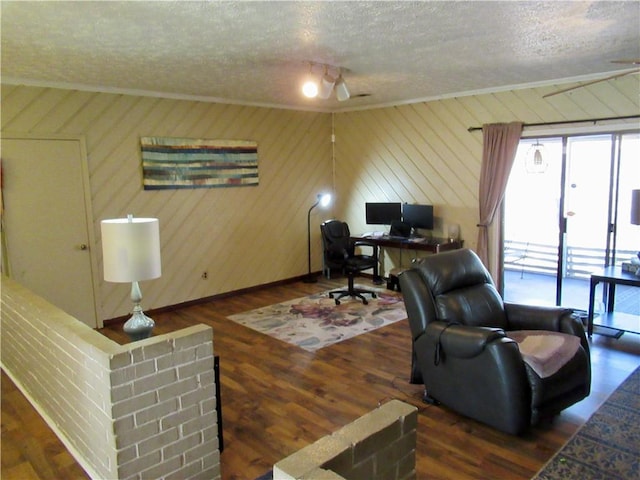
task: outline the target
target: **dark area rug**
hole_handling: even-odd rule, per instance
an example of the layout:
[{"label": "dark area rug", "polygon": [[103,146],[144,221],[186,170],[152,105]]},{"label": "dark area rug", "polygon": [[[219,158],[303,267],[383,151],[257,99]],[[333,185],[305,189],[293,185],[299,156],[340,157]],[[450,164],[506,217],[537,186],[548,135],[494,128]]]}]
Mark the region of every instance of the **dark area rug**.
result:
[{"label": "dark area rug", "polygon": [[551,459],[534,478],[534,480],[558,480],[585,479],[622,480],[640,478],[640,366],[617,388],[605,402],[562,448]]}]

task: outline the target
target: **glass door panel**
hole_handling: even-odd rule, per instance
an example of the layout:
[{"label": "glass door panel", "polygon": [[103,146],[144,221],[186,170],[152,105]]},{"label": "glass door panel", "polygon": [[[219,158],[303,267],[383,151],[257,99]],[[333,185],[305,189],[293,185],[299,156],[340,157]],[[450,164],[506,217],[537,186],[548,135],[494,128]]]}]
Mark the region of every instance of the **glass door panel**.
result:
[{"label": "glass door panel", "polygon": [[[505,300],[544,305],[556,305],[556,283],[558,259],[559,223],[561,192],[562,156],[562,139],[551,138],[538,141],[526,139],[521,140],[511,172],[505,198],[505,245],[504,254],[505,276]],[[534,165],[536,149],[541,153],[541,165]]]},{"label": "glass door panel", "polygon": [[588,307],[589,286],[588,281],[592,272],[604,267],[606,263],[610,220],[609,214],[612,179],[612,135],[583,137],[571,137],[567,139],[567,171],[565,185],[565,199],[564,214],[566,229],[564,237],[562,271],[562,286],[560,290],[560,305],[583,309]]},{"label": "glass door panel", "polygon": [[616,229],[615,256],[615,264],[620,266],[622,262],[629,262],[632,256],[635,256],[640,249],[640,226],[630,224],[631,196],[631,190],[640,189],[640,134],[626,134],[621,136],[619,153],[620,161],[616,213],[615,217]]},{"label": "glass door panel", "polygon": [[[640,248],[640,226],[630,224],[631,204],[631,190],[640,189],[640,134],[634,133],[621,135],[619,143],[619,172],[615,214],[615,225],[614,258],[611,263],[619,266],[624,262],[630,262],[632,257],[636,257]],[[614,311],[635,315],[640,315],[640,296],[637,287],[618,285],[616,289]]]}]

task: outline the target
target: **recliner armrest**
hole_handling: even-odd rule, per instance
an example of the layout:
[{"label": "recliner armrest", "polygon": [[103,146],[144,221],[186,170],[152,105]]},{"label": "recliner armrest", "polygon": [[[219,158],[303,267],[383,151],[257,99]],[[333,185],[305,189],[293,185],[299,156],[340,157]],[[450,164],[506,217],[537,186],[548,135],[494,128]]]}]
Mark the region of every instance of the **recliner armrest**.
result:
[{"label": "recliner armrest", "polygon": [[442,351],[444,355],[460,358],[471,358],[481,354],[487,345],[496,340],[507,337],[505,333],[501,328],[480,327],[464,326],[437,321],[429,324],[426,329],[425,335],[436,342],[440,342]]},{"label": "recliner armrest", "polygon": [[509,326],[509,330],[545,330],[559,332],[561,331],[561,324],[565,317],[571,317],[573,311],[567,308],[561,307],[544,306],[509,303],[505,302],[504,307]]},{"label": "recliner armrest", "polygon": [[509,330],[544,330],[570,334],[580,338],[581,345],[589,359],[590,357],[590,348],[583,324],[572,309],[561,307],[550,307],[509,303],[504,302],[504,306],[509,325]]},{"label": "recliner armrest", "polygon": [[581,346],[585,351],[589,359],[590,357],[590,349],[589,344],[584,326],[581,320],[574,312],[569,315],[566,315],[561,318],[560,325],[560,332],[575,335],[581,339]]},{"label": "recliner armrest", "polygon": [[509,324],[509,330],[545,330],[571,334],[581,338],[581,344],[587,353],[589,353],[589,346],[584,327],[581,321],[572,309],[560,307],[548,307],[527,305],[508,303],[504,302],[505,310]]}]

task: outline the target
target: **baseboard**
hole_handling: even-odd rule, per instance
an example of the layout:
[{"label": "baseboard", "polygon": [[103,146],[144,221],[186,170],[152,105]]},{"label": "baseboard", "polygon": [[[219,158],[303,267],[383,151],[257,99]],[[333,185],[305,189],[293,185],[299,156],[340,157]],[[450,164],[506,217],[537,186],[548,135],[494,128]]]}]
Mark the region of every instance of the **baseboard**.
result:
[{"label": "baseboard", "polygon": [[[226,298],[242,294],[250,293],[261,290],[287,284],[298,282],[309,276],[305,274],[299,276],[259,285],[254,286],[205,297],[158,308],[145,310],[145,314],[152,317],[156,314],[170,312],[179,309],[212,301],[219,299]],[[104,320],[103,323],[104,326],[110,326],[122,324],[130,318],[131,314],[126,315]],[[319,276],[323,273],[319,271],[311,274]]]}]

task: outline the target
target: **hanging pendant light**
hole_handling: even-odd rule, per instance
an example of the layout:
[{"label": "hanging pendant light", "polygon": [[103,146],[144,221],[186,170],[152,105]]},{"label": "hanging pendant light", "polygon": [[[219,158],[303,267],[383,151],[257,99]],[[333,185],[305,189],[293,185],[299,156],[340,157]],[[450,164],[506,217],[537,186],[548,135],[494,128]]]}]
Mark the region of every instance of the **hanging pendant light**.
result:
[{"label": "hanging pendant light", "polygon": [[527,152],[525,160],[525,166],[527,173],[534,174],[538,174],[545,173],[548,167],[548,163],[544,157],[544,145],[540,144],[538,140],[536,140],[536,143],[532,145]]}]

